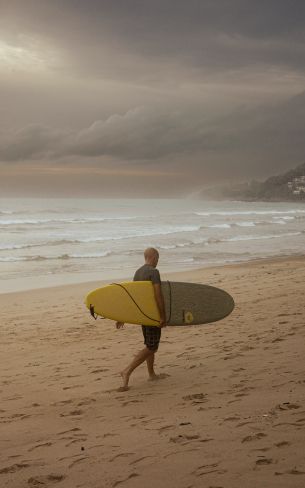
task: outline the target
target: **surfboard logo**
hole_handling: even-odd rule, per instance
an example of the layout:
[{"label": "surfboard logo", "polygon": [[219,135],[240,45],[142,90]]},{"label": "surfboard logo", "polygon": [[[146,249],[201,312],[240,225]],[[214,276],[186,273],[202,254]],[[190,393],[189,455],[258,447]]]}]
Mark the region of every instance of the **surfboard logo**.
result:
[{"label": "surfboard logo", "polygon": [[188,324],[192,323],[194,319],[192,312],[188,311],[184,312],[184,322]]}]

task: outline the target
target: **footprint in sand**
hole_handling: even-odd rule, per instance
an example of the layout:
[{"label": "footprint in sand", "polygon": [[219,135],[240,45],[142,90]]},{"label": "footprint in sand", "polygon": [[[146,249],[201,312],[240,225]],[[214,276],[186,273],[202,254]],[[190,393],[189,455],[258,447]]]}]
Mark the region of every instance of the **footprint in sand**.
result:
[{"label": "footprint in sand", "polygon": [[75,465],[83,461],[84,460],[89,458],[89,456],[86,456],[79,458],[73,461],[68,467],[70,469]]},{"label": "footprint in sand", "polygon": [[275,444],[275,446],[279,448],[285,447],[291,445],[291,443],[287,441],[282,441]]},{"label": "footprint in sand", "polygon": [[133,452],[126,452],[124,453],[120,453],[116,455],[110,459],[109,458],[109,462],[113,462],[115,460],[119,458],[123,458],[128,457],[136,454]]},{"label": "footprint in sand", "polygon": [[236,398],[241,398],[249,395],[246,393],[238,393],[233,396]]},{"label": "footprint in sand", "polygon": [[255,425],[253,421],[243,421],[245,422],[241,422],[236,425],[237,428],[244,427],[246,425]]},{"label": "footprint in sand", "polygon": [[130,404],[140,403],[144,403],[140,400],[139,400],[133,399],[135,400],[129,400],[122,403],[123,408],[124,407]]},{"label": "footprint in sand", "polygon": [[187,395],[182,397],[183,400],[191,401],[193,406],[197,404],[202,403],[209,401],[206,399],[207,395],[203,393],[195,393],[193,394]]},{"label": "footprint in sand", "polygon": [[139,474],[134,472],[135,473],[132,473],[126,478],[119,480],[115,481],[112,485],[113,488],[114,488],[120,484],[121,484],[131,479],[132,478],[139,476]]},{"label": "footprint in sand", "polygon": [[67,434],[72,432],[76,432],[81,430],[82,429],[76,427],[65,431],[60,432],[56,435],[62,435]]},{"label": "footprint in sand", "polygon": [[10,423],[21,420],[26,419],[31,417],[31,415],[25,414],[14,414],[9,417],[5,418],[3,416],[3,420],[1,420],[1,423]]},{"label": "footprint in sand", "polygon": [[273,464],[273,459],[269,458],[261,458],[256,461],[256,465],[258,466],[267,465]]},{"label": "footprint in sand", "polygon": [[218,467],[219,463],[212,463],[214,464],[209,464],[200,466],[194,471],[191,473],[198,477],[212,473],[217,472],[219,472]]},{"label": "footprint in sand", "polygon": [[72,403],[74,401],[71,399],[67,400],[64,400],[52,403],[51,402],[51,406],[58,406]]},{"label": "footprint in sand", "polygon": [[291,402],[285,402],[281,404],[279,404],[274,408],[281,410],[288,410],[299,409],[300,407],[299,405],[290,403]]},{"label": "footprint in sand", "polygon": [[66,413],[61,413],[60,415],[61,417],[72,416],[78,416],[83,414],[83,411],[81,410],[73,410],[73,411]]},{"label": "footprint in sand", "polygon": [[223,419],[223,422],[233,421],[240,420],[240,417],[236,416],[231,416],[233,417],[228,417]]},{"label": "footprint in sand", "polygon": [[28,483],[30,486],[49,485],[50,483],[54,484],[55,483],[61,482],[65,477],[64,475],[58,474],[48,474],[50,475],[42,476],[38,476],[32,477],[28,479]]},{"label": "footprint in sand", "polygon": [[262,447],[264,448],[252,449],[252,451],[257,452],[266,452],[270,450],[272,448],[268,447]]},{"label": "footprint in sand", "polygon": [[[82,436],[77,438],[69,437],[68,439],[69,441],[66,445],[65,443],[65,447],[68,447],[73,444],[80,443],[80,442],[83,443],[87,441],[87,436],[82,434],[75,434]],[[64,440],[64,438],[61,439]],[[83,448],[82,450],[84,450]]]},{"label": "footprint in sand", "polygon": [[17,463],[0,469],[0,474],[14,473],[22,469],[29,467],[30,465],[26,463]]},{"label": "footprint in sand", "polygon": [[99,368],[94,370],[93,370],[89,373],[94,374],[101,373],[109,371],[109,368]]},{"label": "footprint in sand", "polygon": [[245,355],[238,353],[231,353],[233,354],[229,354],[221,359],[226,360],[228,360],[235,359],[239,357],[243,357]]},{"label": "footprint in sand", "polygon": [[292,469],[284,472],[275,472],[274,474],[278,476],[281,475],[289,474],[290,475],[305,475],[305,472],[303,471],[301,471],[295,468]]},{"label": "footprint in sand", "polygon": [[146,456],[144,456],[137,459],[129,463],[131,465],[137,464],[150,458],[156,458],[156,456],[148,455]]},{"label": "footprint in sand", "polygon": [[166,425],[161,427],[157,429],[155,430],[157,430],[159,434],[161,434],[166,431],[175,427],[174,425]]},{"label": "footprint in sand", "polygon": [[72,385],[74,386],[69,386],[61,388],[64,390],[74,389],[83,387],[83,385]]},{"label": "footprint in sand", "polygon": [[259,440],[268,436],[265,434],[260,432],[260,433],[253,434],[246,437],[240,442],[244,443],[245,442],[249,442]]},{"label": "footprint in sand", "polygon": [[190,442],[188,441],[198,440],[200,439],[200,435],[196,434],[191,435],[181,434],[177,435],[179,436],[174,437],[170,437],[169,441],[175,443],[180,443],[187,444]]},{"label": "footprint in sand", "polygon": [[28,452],[30,452],[41,447],[50,447],[52,444],[52,442],[44,442],[46,443],[38,444],[29,449],[28,448]]},{"label": "footprint in sand", "polygon": [[85,398],[81,400],[77,405],[78,406],[88,405],[97,401],[96,400],[95,398]]}]

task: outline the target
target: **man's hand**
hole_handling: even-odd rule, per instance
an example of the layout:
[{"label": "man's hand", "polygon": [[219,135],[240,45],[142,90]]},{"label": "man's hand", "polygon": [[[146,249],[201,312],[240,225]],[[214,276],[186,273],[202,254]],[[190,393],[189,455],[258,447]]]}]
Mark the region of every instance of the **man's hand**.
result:
[{"label": "man's hand", "polygon": [[124,323],[122,322],[117,321],[115,324],[117,329],[121,329],[124,328]]},{"label": "man's hand", "polygon": [[162,319],[161,317],[159,324],[159,327],[162,328],[167,326],[166,319]]}]

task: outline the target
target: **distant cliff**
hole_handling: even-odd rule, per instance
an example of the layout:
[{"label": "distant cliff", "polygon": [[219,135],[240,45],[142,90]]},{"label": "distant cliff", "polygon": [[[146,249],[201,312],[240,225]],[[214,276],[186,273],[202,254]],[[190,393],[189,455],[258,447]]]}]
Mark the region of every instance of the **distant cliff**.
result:
[{"label": "distant cliff", "polygon": [[281,175],[271,177],[263,182],[255,181],[228,186],[217,190],[217,197],[227,198],[231,199],[253,201],[305,201],[305,162],[303,164]]}]

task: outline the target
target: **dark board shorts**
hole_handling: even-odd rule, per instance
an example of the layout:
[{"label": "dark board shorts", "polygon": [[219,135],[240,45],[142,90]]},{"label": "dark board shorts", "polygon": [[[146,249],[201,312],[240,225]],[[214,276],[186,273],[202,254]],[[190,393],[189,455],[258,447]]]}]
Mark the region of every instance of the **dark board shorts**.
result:
[{"label": "dark board shorts", "polygon": [[156,326],[142,326],[142,328],[144,339],[144,343],[149,350],[156,352],[158,349],[161,336],[161,328]]}]

